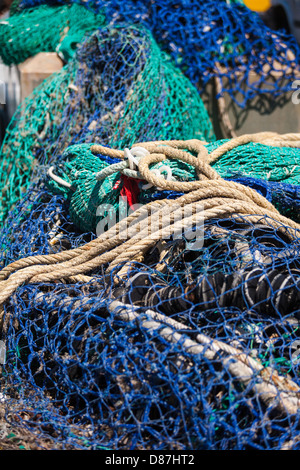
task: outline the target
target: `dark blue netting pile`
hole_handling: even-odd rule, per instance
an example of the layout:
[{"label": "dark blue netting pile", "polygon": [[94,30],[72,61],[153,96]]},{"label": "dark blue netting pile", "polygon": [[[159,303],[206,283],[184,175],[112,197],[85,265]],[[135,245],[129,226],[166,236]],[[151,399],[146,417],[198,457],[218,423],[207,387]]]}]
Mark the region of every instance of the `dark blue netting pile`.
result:
[{"label": "dark blue netting pile", "polygon": [[[274,32],[265,25],[259,15],[251,11],[241,3],[212,0],[201,1],[197,0],[127,0],[91,0],[83,4],[97,11],[105,11],[108,23],[124,21],[129,24],[144,24],[152,33],[162,48],[169,53],[176,63],[193,83],[201,89],[216,76],[220,78],[222,83],[222,91],[227,93],[243,108],[248,101],[260,94],[278,97],[291,90],[293,81],[297,78],[297,72],[299,61],[299,47],[292,37],[283,32]],[[20,5],[25,8],[44,4],[45,0],[23,0]],[[64,3],[64,0],[58,0],[53,3]]]},{"label": "dark blue netting pile", "polygon": [[[53,448],[182,450],[191,449],[298,449],[299,420],[300,270],[299,261],[300,237],[291,240],[289,231],[273,228],[272,219],[262,216],[256,224],[245,216],[231,219],[212,219],[204,225],[203,246],[189,248],[192,238],[188,232],[180,239],[165,239],[163,247],[159,242],[145,254],[144,263],[132,262],[125,277],[119,278],[116,269],[106,276],[103,267],[93,272],[94,278],[25,284],[18,288],[5,303],[1,316],[2,334],[7,350],[7,361],[3,369],[4,384],[1,391],[6,401],[8,422],[34,432],[39,445]],[[79,231],[70,220],[68,204],[62,196],[52,195],[44,185],[30,190],[20,205],[11,213],[1,234],[2,266],[25,256],[55,253],[80,246],[95,238],[95,234]]]}]

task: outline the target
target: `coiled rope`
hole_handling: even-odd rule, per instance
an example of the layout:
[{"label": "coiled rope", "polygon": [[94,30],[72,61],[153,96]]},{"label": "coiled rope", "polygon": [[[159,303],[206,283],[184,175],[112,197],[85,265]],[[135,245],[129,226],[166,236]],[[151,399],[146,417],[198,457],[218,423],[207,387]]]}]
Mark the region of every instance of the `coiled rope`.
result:
[{"label": "coiled rope", "polygon": [[[148,151],[138,161],[138,175],[151,185],[164,189],[184,192],[185,194],[174,200],[163,199],[152,202],[140,208],[94,240],[79,248],[49,255],[27,257],[11,263],[0,272],[0,306],[4,303],[22,283],[40,283],[66,279],[70,279],[81,282],[91,278],[82,275],[92,272],[102,266],[107,265],[106,272],[108,274],[119,265],[134,261],[142,262],[147,251],[163,238],[172,236],[184,228],[195,226],[198,219],[199,202],[202,208],[201,217],[204,222],[210,219],[246,216],[252,223],[257,223],[267,216],[271,225],[275,228],[284,231],[292,239],[299,236],[300,225],[280,214],[271,203],[253,189],[234,182],[223,180],[209,164],[229,150],[249,142],[257,142],[269,145],[298,147],[300,143],[300,134],[279,135],[274,133],[260,133],[238,137],[224,144],[209,155],[202,142],[197,140],[181,141],[165,141],[137,143],[133,147],[142,147]],[[171,181],[155,174],[149,168],[151,164],[164,161],[168,158],[178,159],[195,167],[199,180],[187,182]],[[91,146],[92,153],[124,159],[126,155],[124,151],[112,149],[99,145]],[[182,208],[188,209],[190,216],[182,218]],[[155,218],[156,230],[152,230],[151,217]],[[163,222],[168,216],[168,226]]]}]

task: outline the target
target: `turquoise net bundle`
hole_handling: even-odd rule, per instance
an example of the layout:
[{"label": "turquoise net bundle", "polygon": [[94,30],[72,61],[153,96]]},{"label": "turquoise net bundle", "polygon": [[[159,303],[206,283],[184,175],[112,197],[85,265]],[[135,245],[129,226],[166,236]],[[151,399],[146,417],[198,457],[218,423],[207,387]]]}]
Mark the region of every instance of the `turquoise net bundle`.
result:
[{"label": "turquoise net bundle", "polygon": [[[96,228],[104,214],[97,215],[97,208],[106,205],[110,208],[105,213],[105,217],[111,217],[117,222],[116,214],[120,212],[120,207],[123,203],[122,198],[126,201],[124,208],[126,212],[135,204],[142,204],[159,199],[177,197],[183,192],[163,190],[153,192],[153,188],[144,191],[145,182],[142,177],[136,178],[128,178],[129,172],[118,170],[121,160],[117,158],[109,158],[93,154],[93,144],[72,145],[62,154],[63,165],[54,166],[54,179],[49,178],[49,188],[65,196],[70,202],[70,215],[73,221],[78,228],[96,233]],[[208,154],[208,160],[219,175],[227,180],[238,182],[256,190],[274,204],[280,213],[299,222],[300,204],[299,192],[300,184],[300,149],[250,141],[216,154],[231,140],[222,140],[205,144]],[[159,171],[167,178],[166,165],[171,171],[172,179],[182,182],[197,181],[197,170],[187,163],[170,160],[152,166],[153,171]],[[105,177],[105,173],[112,165],[116,165],[116,170]],[[62,179],[62,183],[55,181],[55,175]],[[102,171],[104,177],[98,177]]]},{"label": "turquoise net bundle", "polygon": [[209,141],[215,138],[211,123],[204,105],[197,91],[189,82],[180,71],[175,68],[167,56],[161,52],[150,33],[139,27],[120,27],[100,29],[87,39],[74,58],[61,70],[44,81],[18,108],[7,130],[1,151],[0,185],[2,193],[1,200],[1,219],[2,223],[11,208],[22,196],[41,165],[59,160],[64,149],[74,142],[100,142],[108,145],[129,146],[138,139],[153,138],[169,139],[178,136],[185,139],[198,138]]},{"label": "turquoise net bundle", "polygon": [[39,7],[17,12],[8,18],[0,22],[0,55],[4,64],[8,65],[19,64],[40,52],[57,52],[65,62],[69,61],[74,55],[78,44],[82,43],[85,37],[105,24],[105,17],[100,13],[95,13],[78,4],[70,4],[61,6],[43,5]]}]

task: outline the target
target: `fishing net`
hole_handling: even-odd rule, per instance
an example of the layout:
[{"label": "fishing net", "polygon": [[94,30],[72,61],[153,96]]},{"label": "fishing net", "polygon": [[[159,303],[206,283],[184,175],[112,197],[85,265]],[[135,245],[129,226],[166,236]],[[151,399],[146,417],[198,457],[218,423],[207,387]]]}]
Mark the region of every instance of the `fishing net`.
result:
[{"label": "fishing net", "polygon": [[[162,190],[153,192],[153,188],[145,189],[145,178],[126,167],[127,162],[120,162],[117,152],[113,159],[93,154],[94,144],[79,145],[70,146],[61,157],[65,165],[59,165],[51,171],[54,179],[50,179],[49,186],[55,191],[65,196],[70,201],[70,214],[75,225],[81,229],[95,232],[97,227],[104,215],[117,222],[117,214],[127,211],[136,204],[143,204],[166,197],[173,198],[182,194],[179,184],[178,191]],[[278,209],[280,213],[296,221],[300,221],[299,217],[300,201],[299,185],[300,181],[300,149],[276,145],[276,135],[269,134],[261,135],[263,140],[259,142],[260,136],[256,137],[257,142],[253,142],[253,135],[243,141],[244,137],[233,140],[223,140],[205,144],[205,157],[217,174],[228,180],[232,180],[254,189],[270,201]],[[168,179],[183,182],[197,181],[197,169],[187,162],[167,159],[166,161],[155,163],[152,168],[153,172],[163,175]],[[97,215],[97,207],[108,207],[107,211]],[[120,211],[120,198],[126,198],[126,203],[124,208]]]},{"label": "fishing net", "polygon": [[[130,24],[134,23],[143,24],[150,30],[161,47],[170,54],[176,64],[200,90],[217,76],[220,80],[221,93],[227,93],[239,106],[244,107],[248,101],[258,96],[266,96],[279,97],[292,90],[292,83],[297,78],[299,59],[299,47],[294,38],[283,32],[275,32],[267,27],[257,13],[250,10],[240,2],[231,2],[215,0],[207,0],[203,2],[196,0],[129,0],[125,2],[121,0],[91,0],[83,3],[96,11],[105,11],[107,23],[124,21]],[[22,0],[21,6],[28,7],[46,2],[36,0]]]},{"label": "fishing net", "polygon": [[20,105],[7,129],[1,152],[0,186],[2,191],[1,204],[1,221],[3,221],[11,207],[21,198],[40,166],[60,159],[64,149],[74,142],[100,142],[106,145],[131,146],[137,139],[172,139],[177,135],[184,139],[197,138],[210,141],[214,139],[213,129],[205,107],[197,91],[180,71],[174,67],[167,56],[161,52],[151,35],[143,28],[136,26],[129,27],[120,26],[100,29],[87,39],[74,58],[59,71],[47,79]]},{"label": "fishing net", "polygon": [[[8,130],[2,150],[2,229],[0,233],[0,351],[2,362],[0,410],[12,427],[32,432],[40,448],[187,450],[299,449],[299,321],[300,279],[299,256],[299,135],[279,136],[271,132],[216,142],[204,105],[193,83],[200,89],[217,71],[219,77],[229,79],[227,91],[233,96],[242,84],[241,71],[249,85],[243,99],[250,99],[273,69],[275,59],[282,69],[282,78],[292,80],[294,60],[279,37],[265,28],[256,15],[245,15],[244,7],[209,0],[204,7],[196,2],[123,2],[98,0],[87,6],[104,9],[111,23],[92,34],[65,67],[42,84],[19,108]],[[251,85],[248,79],[250,70],[258,72],[261,82]],[[283,91],[279,80],[268,91],[275,96]],[[120,20],[143,23],[143,26],[113,25]],[[267,56],[269,68],[262,68]]]},{"label": "fishing net", "polygon": [[[223,176],[225,172],[227,173],[231,171],[236,173],[240,172],[244,174],[273,182],[284,182],[292,184],[300,184],[299,148],[292,149],[285,147],[277,147],[256,143],[249,143],[249,144],[230,150],[218,158],[214,163],[214,168]],[[211,151],[215,149],[217,145],[210,145],[209,148]]]},{"label": "fishing net", "polygon": [[[150,202],[139,206],[116,223],[108,216],[106,231],[80,231],[72,213],[67,177],[71,173],[52,173],[31,188],[6,221],[1,233],[2,263],[0,296],[2,336],[7,353],[3,371],[2,403],[6,405],[8,422],[31,429],[40,440],[45,439],[57,448],[181,450],[210,449],[220,450],[233,449],[299,449],[299,299],[300,295],[299,258],[299,225],[280,214],[268,200],[250,187],[220,178],[207,163],[206,147],[194,140],[186,142],[142,143],[125,152],[98,145],[82,145],[81,154],[99,161],[93,172],[94,184],[110,181],[108,173],[102,181],[103,169],[117,169],[129,179],[142,179],[143,185],[138,201],[146,194]],[[77,180],[73,184],[75,192],[82,187],[84,178],[88,195],[92,175],[79,164],[80,146],[67,149]],[[196,169],[198,178],[182,181],[180,163]],[[156,171],[161,164],[172,167],[172,178]],[[54,194],[60,184],[66,193]],[[292,144],[281,137],[280,141],[287,147]],[[138,160],[138,170],[128,164]],[[163,200],[156,197],[158,190],[164,195]],[[77,212],[78,221],[85,212]],[[127,170],[137,172],[134,178]]]},{"label": "fishing net", "polygon": [[28,58],[33,56],[40,52],[57,52],[64,61],[66,62],[72,58],[76,50],[78,43],[80,44],[86,35],[92,32],[105,24],[105,17],[101,13],[97,14],[78,4],[71,4],[62,6],[41,5],[40,7],[17,12],[8,18],[0,22],[0,55],[4,64],[9,65],[22,63]]}]

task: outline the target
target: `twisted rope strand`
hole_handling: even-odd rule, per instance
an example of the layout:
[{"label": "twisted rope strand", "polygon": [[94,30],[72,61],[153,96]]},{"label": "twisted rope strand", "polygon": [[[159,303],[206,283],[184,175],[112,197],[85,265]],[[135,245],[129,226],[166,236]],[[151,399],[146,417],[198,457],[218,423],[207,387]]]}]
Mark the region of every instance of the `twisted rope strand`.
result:
[{"label": "twisted rope strand", "polygon": [[[158,219],[159,229],[149,234],[149,223],[132,238],[127,232],[127,240],[122,243],[122,238],[117,235],[106,244],[98,239],[100,247],[97,246],[89,252],[81,254],[76,260],[72,260],[67,265],[63,263],[55,265],[54,267],[37,265],[22,269],[11,275],[7,280],[0,283],[1,290],[0,295],[0,305],[7,300],[12,293],[21,285],[25,282],[49,282],[55,280],[72,277],[89,272],[105,264],[110,263],[106,273],[109,273],[118,265],[141,256],[159,240],[177,233],[184,228],[193,226],[198,220],[195,214],[189,217],[182,219],[181,207],[175,211],[170,212],[170,223],[164,227],[164,222],[163,211],[157,211],[156,220],[158,215],[162,216]],[[234,199],[211,198],[203,201],[204,207],[204,211],[200,214],[206,220],[218,217],[228,217],[228,215],[253,214],[250,219],[255,222],[266,216],[274,216],[273,212],[261,209],[256,205],[252,203],[239,202]],[[278,227],[290,220],[282,216],[278,216],[278,221],[271,221]],[[197,202],[188,205],[192,210],[197,208]],[[93,255],[102,251],[103,254],[93,258]],[[173,203],[168,209],[172,210]],[[298,225],[294,223],[296,229]]]},{"label": "twisted rope strand", "polygon": [[[156,211],[162,211],[158,216],[163,219],[167,215],[174,211],[174,207],[179,208],[195,202],[215,197],[232,198],[233,195],[236,200],[242,200],[249,203],[253,202],[266,210],[273,211],[272,217],[279,217],[282,223],[287,223],[290,219],[284,219],[272,205],[264,198],[251,188],[249,192],[244,186],[233,182],[224,182],[222,179],[217,185],[215,181],[210,182],[206,181],[202,183],[202,188],[187,195],[184,195],[174,201],[170,200],[165,200],[152,202],[136,211],[125,220],[115,226],[100,237],[90,242],[82,247],[52,255],[45,255],[33,256],[16,261],[5,268],[0,272],[0,280],[5,278],[13,272],[31,265],[35,265],[60,263],[64,262],[64,267],[79,264],[82,260],[86,261],[102,252],[111,248],[115,242],[111,235],[116,235],[117,238],[122,240],[127,237],[122,233],[118,238],[120,226],[125,226],[125,231],[131,225],[133,230],[135,227],[134,220],[151,213],[157,217]],[[44,268],[44,272],[54,269],[52,267]],[[296,229],[298,227],[293,223]]]},{"label": "twisted rope strand", "polygon": [[[118,235],[119,233],[120,226],[124,227],[124,224],[127,224],[126,229],[131,225],[134,227],[136,219],[148,214],[148,211],[155,213],[160,207],[172,202],[167,200],[156,200],[137,210],[124,220],[120,222],[99,237],[80,247],[73,249],[49,255],[39,255],[26,257],[16,261],[3,268],[0,274],[0,287],[2,281],[6,280],[9,276],[15,272],[31,266],[42,265],[51,265],[41,267],[41,273],[43,268],[45,273],[46,272],[53,269],[52,264],[60,264],[64,266],[73,265],[82,261],[82,256],[86,261],[97,255],[101,251],[110,248],[103,245],[104,241],[112,244],[112,235]],[[119,239],[123,239],[121,235]]]}]

